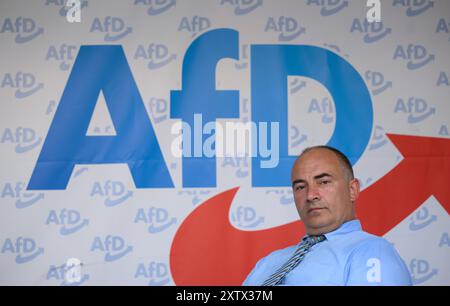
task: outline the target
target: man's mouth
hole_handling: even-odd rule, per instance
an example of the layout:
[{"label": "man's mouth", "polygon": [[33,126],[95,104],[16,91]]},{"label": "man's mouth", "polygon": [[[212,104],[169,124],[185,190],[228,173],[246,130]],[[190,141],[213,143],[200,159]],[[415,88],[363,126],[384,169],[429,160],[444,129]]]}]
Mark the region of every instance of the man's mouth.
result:
[{"label": "man's mouth", "polygon": [[324,209],[326,208],[310,208],[308,211],[308,213],[313,213],[311,212],[319,211]]}]

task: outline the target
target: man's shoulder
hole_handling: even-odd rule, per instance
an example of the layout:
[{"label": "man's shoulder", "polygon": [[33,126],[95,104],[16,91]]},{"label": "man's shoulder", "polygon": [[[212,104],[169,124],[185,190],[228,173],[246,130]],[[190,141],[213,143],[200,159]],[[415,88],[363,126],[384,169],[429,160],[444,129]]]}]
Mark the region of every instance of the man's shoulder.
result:
[{"label": "man's shoulder", "polygon": [[393,245],[389,241],[384,238],[361,230],[353,234],[352,238],[349,242],[349,247],[355,251],[363,251],[367,249],[371,249],[375,248],[378,249],[383,249],[394,250]]},{"label": "man's shoulder", "polygon": [[392,247],[392,245],[389,241],[384,238],[364,231],[360,231],[359,234],[359,238],[358,245],[361,246],[370,246],[370,245],[382,247]]},{"label": "man's shoulder", "polygon": [[377,236],[363,231],[359,231],[355,236],[352,243],[348,246],[348,256],[349,262],[362,260],[366,261],[374,258],[383,259],[384,262],[388,262],[403,263],[403,262],[396,249],[394,245],[383,237]]},{"label": "man's shoulder", "polygon": [[347,279],[347,284],[364,284],[371,285],[375,284],[394,285],[411,285],[411,279],[407,267],[392,243],[384,238],[361,231],[357,234],[357,238],[352,246],[349,250],[349,255],[346,263]]}]

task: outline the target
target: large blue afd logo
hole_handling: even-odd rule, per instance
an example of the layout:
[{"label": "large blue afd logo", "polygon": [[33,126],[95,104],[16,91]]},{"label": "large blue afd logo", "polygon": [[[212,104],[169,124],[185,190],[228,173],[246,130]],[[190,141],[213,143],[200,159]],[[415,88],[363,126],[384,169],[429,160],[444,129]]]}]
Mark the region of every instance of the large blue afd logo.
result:
[{"label": "large blue afd logo", "polygon": [[[153,127],[149,119],[122,47],[115,45],[81,46],[29,183],[27,189],[65,189],[75,165],[83,164],[127,163],[137,188],[174,188],[173,182],[161,150]],[[369,91],[360,74],[344,58],[324,48],[301,45],[251,45],[251,121],[257,123],[278,122],[280,135],[266,138],[280,143],[280,162],[271,168],[264,168],[268,158],[259,154],[252,158],[252,183],[254,187],[290,186],[290,169],[296,157],[288,154],[288,76],[306,77],[319,82],[330,92],[334,102],[335,129],[328,143],[344,152],[353,164],[357,162],[367,146],[372,134],[373,112]],[[229,29],[218,29],[209,31],[195,39],[186,52],[183,62],[181,90],[171,90],[170,101],[170,118],[179,119],[193,126],[195,115],[202,114],[204,125],[214,123],[219,118],[240,118],[238,90],[216,90],[215,71],[218,62],[226,57],[239,61],[239,40],[237,31]],[[182,158],[182,187],[216,187],[216,156],[207,156]],[[97,100],[102,91],[116,132],[115,136],[90,136],[86,135]],[[202,141],[211,139],[203,135]]]}]

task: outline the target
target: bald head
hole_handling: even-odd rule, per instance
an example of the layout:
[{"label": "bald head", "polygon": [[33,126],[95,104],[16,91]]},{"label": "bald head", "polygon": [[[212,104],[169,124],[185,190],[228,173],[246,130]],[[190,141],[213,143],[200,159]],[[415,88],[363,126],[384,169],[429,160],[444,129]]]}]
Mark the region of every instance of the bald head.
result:
[{"label": "bald head", "polygon": [[336,156],[340,164],[346,179],[350,180],[354,179],[354,174],[352,166],[348,158],[340,151],[339,150],[329,146],[321,145],[319,146],[315,146],[306,148],[301,154],[300,153],[299,159],[305,154],[311,151],[316,150],[327,150],[332,153]]}]

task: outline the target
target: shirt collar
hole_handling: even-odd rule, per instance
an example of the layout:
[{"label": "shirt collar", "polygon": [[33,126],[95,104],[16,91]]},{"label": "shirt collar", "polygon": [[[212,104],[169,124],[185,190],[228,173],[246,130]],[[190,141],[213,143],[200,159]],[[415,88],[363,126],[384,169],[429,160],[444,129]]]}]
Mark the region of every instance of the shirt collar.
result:
[{"label": "shirt collar", "polygon": [[361,231],[362,229],[360,221],[355,219],[355,220],[348,221],[344,223],[337,229],[331,232],[324,234],[327,239],[327,240],[331,240],[335,238],[337,238],[337,236],[345,234],[356,231]]},{"label": "shirt collar", "polygon": [[333,231],[325,234],[323,235],[328,239],[326,240],[331,240],[341,235],[356,231],[361,231],[362,229],[361,224],[359,220],[355,219],[355,220],[348,221],[342,224],[340,227]]}]

